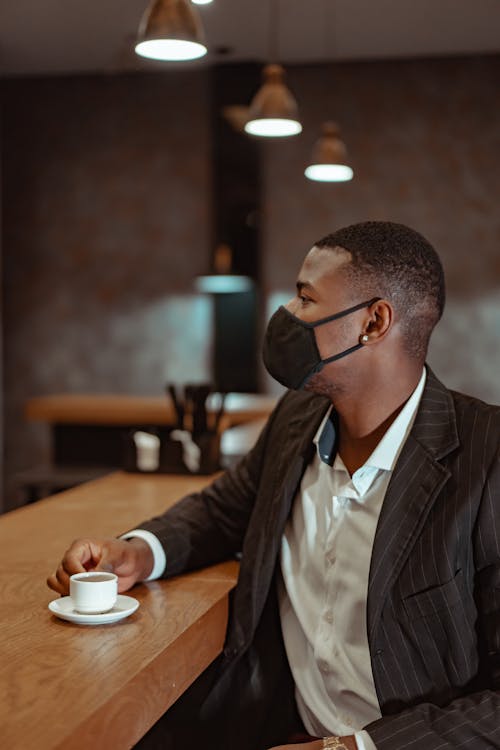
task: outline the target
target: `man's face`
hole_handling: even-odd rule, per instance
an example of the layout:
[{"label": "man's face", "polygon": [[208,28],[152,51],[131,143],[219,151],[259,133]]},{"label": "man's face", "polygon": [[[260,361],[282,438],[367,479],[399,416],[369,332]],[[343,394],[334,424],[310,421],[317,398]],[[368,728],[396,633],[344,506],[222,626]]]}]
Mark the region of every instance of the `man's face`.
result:
[{"label": "man's face", "polygon": [[[351,257],[349,252],[313,247],[306,257],[298,276],[296,296],[287,303],[286,308],[295,316],[306,322],[313,322],[342,311],[362,301],[358,293],[354,291],[342,269],[349,264]],[[343,351],[357,343],[362,329],[362,321],[367,311],[362,309],[347,316],[315,328],[314,333],[321,358],[324,359]],[[313,376],[304,388],[329,397],[343,393],[348,386],[355,354],[326,365],[321,372]]]}]

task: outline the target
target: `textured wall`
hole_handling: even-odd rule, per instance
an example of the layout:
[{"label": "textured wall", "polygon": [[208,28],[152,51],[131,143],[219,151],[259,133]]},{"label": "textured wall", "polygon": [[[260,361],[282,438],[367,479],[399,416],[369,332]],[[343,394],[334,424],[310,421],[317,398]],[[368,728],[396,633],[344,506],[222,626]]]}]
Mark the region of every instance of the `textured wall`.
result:
[{"label": "textured wall", "polygon": [[[444,263],[448,288],[448,302],[445,315],[435,332],[429,362],[448,385],[500,404],[500,99],[499,94],[500,56],[426,61],[380,62],[297,68],[289,71],[288,81],[299,102],[305,130],[300,138],[264,145],[265,211],[264,279],[270,308],[281,301],[292,288],[303,256],[316,239],[347,223],[372,219],[401,221],[424,233],[437,248]],[[335,185],[313,183],[302,176],[321,122],[332,118],[340,124],[355,173],[353,182]]]},{"label": "textured wall", "polygon": [[[4,82],[2,93],[4,116],[3,147],[5,310],[6,475],[47,457],[47,430],[22,424],[22,407],[26,397],[57,392],[110,392],[144,394],[161,393],[165,380],[209,377],[212,310],[209,298],[193,295],[192,276],[207,269],[209,261],[210,218],[209,99],[208,73],[196,72],[146,76],[54,79]],[[9,481],[6,496],[11,503],[14,499]]]}]

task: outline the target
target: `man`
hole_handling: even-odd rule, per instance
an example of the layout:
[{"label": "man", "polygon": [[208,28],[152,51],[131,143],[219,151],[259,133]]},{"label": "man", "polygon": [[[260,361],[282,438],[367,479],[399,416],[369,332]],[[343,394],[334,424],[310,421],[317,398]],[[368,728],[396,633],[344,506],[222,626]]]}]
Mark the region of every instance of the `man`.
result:
[{"label": "man", "polygon": [[271,374],[290,389],[273,412],[255,447],[241,463],[202,492],[185,498],[163,516],[149,521],[128,540],[77,541],[70,547],[49,586],[64,594],[68,589],[68,576],[87,567],[111,567],[120,577],[122,591],[150,576],[173,575],[242,553],[239,581],[233,597],[224,653],[156,730],[167,748],[293,748],[296,731],[310,735],[302,749],[384,750],[500,747],[500,550],[500,409],[447,390],[424,365],[429,337],[445,305],[443,271],[435,251],[421,235],[402,225],[371,221],[342,229],[316,243],[305,259],[297,283],[297,296],[271,318],[264,345],[264,361]]}]

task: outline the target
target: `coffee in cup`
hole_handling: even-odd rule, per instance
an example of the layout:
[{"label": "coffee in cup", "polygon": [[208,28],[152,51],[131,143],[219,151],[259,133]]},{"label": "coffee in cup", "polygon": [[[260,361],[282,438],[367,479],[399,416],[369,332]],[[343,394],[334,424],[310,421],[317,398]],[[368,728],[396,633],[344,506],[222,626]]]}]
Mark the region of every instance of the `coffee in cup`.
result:
[{"label": "coffee in cup", "polygon": [[118,579],[115,574],[103,571],[93,571],[75,574],[70,577],[70,596],[72,600],[75,611],[86,614],[94,614],[107,612],[113,608],[117,598]]}]

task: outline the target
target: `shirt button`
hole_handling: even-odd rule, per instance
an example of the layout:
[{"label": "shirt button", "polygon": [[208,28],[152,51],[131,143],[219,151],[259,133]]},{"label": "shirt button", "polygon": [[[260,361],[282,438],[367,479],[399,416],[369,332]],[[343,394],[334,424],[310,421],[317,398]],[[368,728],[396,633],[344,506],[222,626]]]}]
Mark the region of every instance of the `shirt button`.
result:
[{"label": "shirt button", "polygon": [[330,672],[330,668],[328,662],[324,660],[319,660],[318,665],[319,668],[322,673],[327,674]]},{"label": "shirt button", "polygon": [[333,566],[336,560],[336,557],[334,553],[332,552],[331,552],[327,554],[326,559],[328,566]]},{"label": "shirt button", "polygon": [[324,619],[330,624],[332,624],[334,619],[334,616],[332,611],[331,610],[327,610],[324,614]]}]

